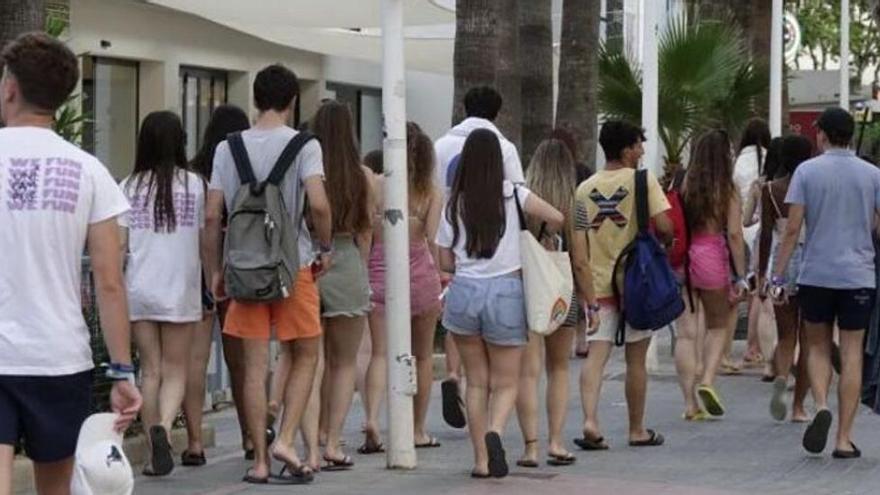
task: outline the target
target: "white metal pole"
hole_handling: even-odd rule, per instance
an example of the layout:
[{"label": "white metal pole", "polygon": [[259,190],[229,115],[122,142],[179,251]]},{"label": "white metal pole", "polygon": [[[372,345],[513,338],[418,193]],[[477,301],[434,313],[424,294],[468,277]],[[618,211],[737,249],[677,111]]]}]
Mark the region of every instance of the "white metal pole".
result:
[{"label": "white metal pole", "polygon": [[659,68],[658,53],[659,9],[663,8],[662,3],[654,0],[643,0],[642,6],[643,22],[642,41],[641,45],[643,78],[642,113],[642,125],[645,130],[647,141],[645,145],[644,167],[658,175],[662,169],[660,161],[659,124]]},{"label": "white metal pole", "polygon": [[850,0],[841,0],[841,19],[840,32],[841,36],[840,45],[840,106],[848,110],[850,107],[850,80],[849,76],[850,62],[850,8]]},{"label": "white metal pole", "polygon": [[770,64],[770,91],[769,114],[769,125],[772,136],[776,137],[782,135],[782,128],[783,62],[783,0],[773,0],[772,11],[771,45]]},{"label": "white metal pole", "polygon": [[388,434],[387,467],[392,468],[412,469],[416,467],[416,457],[414,445],[413,401],[415,393],[415,362],[411,352],[409,243],[408,220],[408,190],[406,144],[406,122],[403,20],[403,0],[382,0],[383,56],[383,109],[385,132],[384,147],[385,192],[384,229],[386,301],[386,333],[388,368]]}]

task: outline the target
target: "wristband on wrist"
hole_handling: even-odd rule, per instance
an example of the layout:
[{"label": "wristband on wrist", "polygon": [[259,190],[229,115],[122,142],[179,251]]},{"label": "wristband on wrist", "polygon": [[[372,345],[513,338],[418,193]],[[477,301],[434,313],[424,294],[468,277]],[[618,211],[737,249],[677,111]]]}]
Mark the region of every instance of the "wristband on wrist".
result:
[{"label": "wristband on wrist", "polygon": [[770,283],[774,286],[780,286],[785,285],[786,281],[785,277],[781,275],[772,275]]},{"label": "wristband on wrist", "polygon": [[601,307],[597,304],[588,304],[587,306],[586,304],[587,311],[591,314],[595,314],[599,312]]},{"label": "wristband on wrist", "polygon": [[116,363],[110,363],[109,365],[105,365],[106,367],[105,377],[113,381],[128,381],[133,384],[135,383],[135,368],[131,365]]},{"label": "wristband on wrist", "polygon": [[331,254],[333,251],[333,247],[332,243],[330,244],[319,243],[318,247],[318,251],[320,255]]}]

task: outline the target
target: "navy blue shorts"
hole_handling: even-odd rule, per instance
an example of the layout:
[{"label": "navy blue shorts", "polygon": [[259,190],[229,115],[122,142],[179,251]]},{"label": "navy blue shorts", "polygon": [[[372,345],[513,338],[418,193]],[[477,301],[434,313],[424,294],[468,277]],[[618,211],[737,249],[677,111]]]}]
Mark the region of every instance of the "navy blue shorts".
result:
[{"label": "navy blue shorts", "polygon": [[80,427],[91,411],[91,404],[93,371],[89,371],[63,376],[22,376],[0,375],[0,444],[13,445],[22,438],[25,452],[34,462],[45,463],[61,461],[74,455]]},{"label": "navy blue shorts", "polygon": [[804,320],[811,323],[821,323],[833,325],[836,321],[841,331],[850,331],[866,330],[869,324],[875,301],[876,290],[872,288],[858,289],[834,289],[810,286],[800,285],[797,294]]}]

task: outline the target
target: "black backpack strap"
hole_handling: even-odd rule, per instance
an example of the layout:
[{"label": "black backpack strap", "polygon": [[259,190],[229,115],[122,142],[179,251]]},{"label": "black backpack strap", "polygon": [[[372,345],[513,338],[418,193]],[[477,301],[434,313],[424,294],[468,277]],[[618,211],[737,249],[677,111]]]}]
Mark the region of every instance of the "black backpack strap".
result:
[{"label": "black backpack strap", "polygon": [[294,162],[297,156],[304,146],[311,140],[316,137],[310,133],[303,131],[294,136],[283,150],[268,177],[266,182],[277,186],[281,184],[287,172]]},{"label": "black backpack strap", "polygon": [[232,133],[227,136],[227,140],[239,177],[241,184],[252,184],[256,182],[252,166],[249,159],[246,148],[244,144],[241,131]]},{"label": "black backpack strap", "polygon": [[626,324],[624,307],[622,303],[622,292],[618,282],[621,269],[625,266],[627,259],[634,249],[635,245],[635,240],[622,250],[615,263],[612,273],[612,279],[611,281],[615,303],[617,307],[619,320],[614,342],[617,347],[625,345],[625,328]]},{"label": "black backpack strap", "polygon": [[635,194],[638,231],[641,233],[647,232],[650,220],[649,215],[648,200],[647,177],[647,170],[642,169],[635,172]]},{"label": "black backpack strap", "polygon": [[514,197],[518,215],[520,226],[520,230],[524,231],[528,229],[527,228],[526,220],[522,206],[518,195],[518,191],[519,187],[514,184]]}]

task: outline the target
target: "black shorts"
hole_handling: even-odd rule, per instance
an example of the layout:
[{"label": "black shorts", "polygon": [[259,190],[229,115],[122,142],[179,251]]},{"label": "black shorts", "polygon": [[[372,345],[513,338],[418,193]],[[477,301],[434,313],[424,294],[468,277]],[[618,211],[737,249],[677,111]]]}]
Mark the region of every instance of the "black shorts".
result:
[{"label": "black shorts", "polygon": [[797,296],[805,322],[813,323],[838,324],[839,330],[863,330],[867,329],[874,306],[876,289],[834,289],[811,286],[799,285]]},{"label": "black shorts", "polygon": [[0,444],[13,445],[21,438],[26,453],[34,462],[45,463],[61,461],[74,455],[80,427],[91,411],[92,384],[93,372],[89,371],[63,376],[24,376],[0,375]]}]

